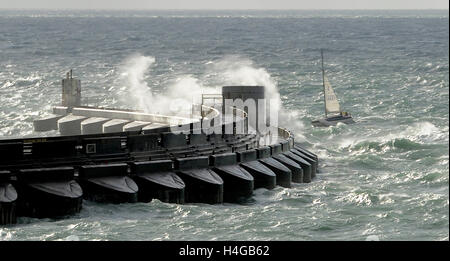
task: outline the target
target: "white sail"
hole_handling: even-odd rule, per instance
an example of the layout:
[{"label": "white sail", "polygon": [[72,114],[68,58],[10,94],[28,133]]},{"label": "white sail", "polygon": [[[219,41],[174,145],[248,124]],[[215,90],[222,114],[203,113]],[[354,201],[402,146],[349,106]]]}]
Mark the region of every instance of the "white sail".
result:
[{"label": "white sail", "polygon": [[340,111],[340,106],[336,96],[326,76],[324,74],[324,85],[325,105],[327,113],[339,113]]}]

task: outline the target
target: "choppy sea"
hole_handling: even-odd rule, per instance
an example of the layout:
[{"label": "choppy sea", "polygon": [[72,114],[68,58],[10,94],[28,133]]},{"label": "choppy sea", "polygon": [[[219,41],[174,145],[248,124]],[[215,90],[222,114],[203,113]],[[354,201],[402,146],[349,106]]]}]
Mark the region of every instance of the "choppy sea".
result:
[{"label": "choppy sea", "polygon": [[[130,11],[0,10],[0,139],[34,136],[32,120],[48,115],[61,98],[60,80],[70,68],[74,70],[74,76],[81,79],[83,100],[87,105],[162,110],[164,101],[173,99],[196,100],[201,92],[232,84],[262,84],[279,92],[285,118],[282,124],[295,132],[296,141],[320,156],[320,173],[311,184],[296,184],[292,189],[255,190],[252,203],[243,204],[206,205],[202,204],[180,205],[162,203],[156,200],[150,203],[107,205],[85,201],[81,213],[64,220],[20,218],[16,226],[0,227],[0,241],[5,240],[449,240],[449,11]],[[324,48],[326,72],[343,108],[352,113],[357,123],[326,128],[313,128],[310,121],[324,116],[320,60],[320,48]]]}]

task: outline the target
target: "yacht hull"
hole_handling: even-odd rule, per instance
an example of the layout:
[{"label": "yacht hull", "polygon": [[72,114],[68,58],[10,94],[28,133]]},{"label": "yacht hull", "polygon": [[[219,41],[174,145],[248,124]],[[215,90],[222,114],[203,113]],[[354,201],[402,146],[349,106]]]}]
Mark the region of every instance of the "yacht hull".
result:
[{"label": "yacht hull", "polygon": [[338,117],[334,117],[322,119],[312,121],[312,125],[315,127],[325,127],[334,126],[338,124],[338,123],[351,124],[355,123],[355,122],[351,116],[336,116]]}]

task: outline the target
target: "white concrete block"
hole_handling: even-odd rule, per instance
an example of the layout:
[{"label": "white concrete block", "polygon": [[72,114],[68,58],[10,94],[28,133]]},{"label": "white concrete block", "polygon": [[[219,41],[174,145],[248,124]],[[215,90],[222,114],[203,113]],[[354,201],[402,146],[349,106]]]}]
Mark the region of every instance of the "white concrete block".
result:
[{"label": "white concrete block", "polygon": [[34,129],[36,132],[40,132],[53,130],[57,130],[58,128],[58,120],[62,118],[64,116],[58,115],[54,115],[43,119],[33,121]]},{"label": "white concrete block", "polygon": [[68,112],[68,107],[64,106],[56,106],[54,107],[53,108],[53,113],[59,115],[66,115],[70,112]]},{"label": "white concrete block", "polygon": [[58,127],[61,134],[62,135],[80,135],[81,133],[81,122],[85,120],[87,118],[83,116],[78,116],[72,115],[70,114],[58,120]]},{"label": "white concrete block", "polygon": [[140,121],[155,122],[173,125],[186,124],[199,119],[194,119],[183,117],[173,116],[159,115],[133,111],[125,111],[109,109],[85,108],[81,107],[77,107],[72,109],[72,114],[81,116],[90,117],[99,117],[115,119],[122,119],[132,121]]},{"label": "white concrete block", "polygon": [[103,124],[111,120],[107,118],[92,117],[94,118],[89,118],[81,122],[81,133],[84,134],[94,134],[103,133]]},{"label": "white concrete block", "polygon": [[129,122],[128,120],[118,119],[113,119],[103,124],[103,133],[108,133],[121,132],[123,131],[123,127]]},{"label": "white concrete block", "polygon": [[144,127],[150,124],[151,124],[151,122],[135,121],[134,121],[127,124],[123,127],[123,131],[139,131]]},{"label": "white concrete block", "polygon": [[165,127],[170,126],[168,124],[154,123],[151,124],[146,126],[141,129],[143,130],[147,130],[154,129],[162,127]]}]

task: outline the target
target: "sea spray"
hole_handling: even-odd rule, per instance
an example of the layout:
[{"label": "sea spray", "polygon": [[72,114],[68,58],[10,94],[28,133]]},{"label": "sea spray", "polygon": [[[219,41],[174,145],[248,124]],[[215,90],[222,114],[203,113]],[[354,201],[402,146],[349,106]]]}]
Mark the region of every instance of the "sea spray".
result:
[{"label": "sea spray", "polygon": [[128,92],[128,96],[125,92],[119,96],[124,100],[124,104],[129,104],[132,108],[136,108],[148,112],[150,112],[152,108],[152,104],[153,96],[151,89],[145,81],[145,75],[151,65],[155,63],[155,57],[145,56],[135,54],[127,59],[121,69],[121,78],[124,83],[125,88]]},{"label": "sea spray", "polygon": [[121,69],[122,72],[121,77],[122,86],[117,94],[122,98],[122,102],[132,108],[135,108],[150,113],[177,115],[189,113],[193,103],[201,103],[201,94],[206,92],[213,93],[219,92],[216,89],[203,86],[198,79],[188,75],[182,76],[175,79],[166,89],[165,94],[155,94],[145,80],[146,75],[150,73],[151,66],[155,63],[155,57],[136,55],[128,57]]},{"label": "sea spray", "polygon": [[190,111],[192,104],[201,104],[202,94],[220,93],[220,89],[214,87],[210,87],[204,86],[202,82],[198,79],[190,75],[184,75],[186,76],[179,77],[167,88],[167,92],[163,95],[158,95],[158,98],[164,101],[160,106],[169,105],[168,109],[173,113]]},{"label": "sea spray", "polygon": [[207,70],[208,73],[216,77],[215,83],[222,86],[231,85],[255,85],[264,86],[265,90],[266,99],[273,99],[274,109],[279,110],[281,107],[281,100],[276,83],[265,68],[257,67],[252,60],[236,55],[228,55],[216,62],[210,63],[211,65]]},{"label": "sea spray", "polygon": [[[236,55],[227,56],[217,62],[213,63],[209,73],[216,75],[218,82],[222,85],[257,85],[264,86],[266,99],[270,99],[272,108],[278,115],[277,121],[272,120],[271,125],[275,124],[276,125],[283,126],[291,130],[300,130],[304,127],[302,122],[298,120],[300,116],[300,112],[295,110],[287,110],[283,108],[281,99],[276,81],[271,76],[268,71],[264,68],[256,66],[252,60]],[[294,136],[300,141],[304,140],[304,136],[298,133]]]},{"label": "sea spray", "polygon": [[[182,115],[186,116],[190,111],[193,103],[200,105],[202,94],[220,94],[221,90],[221,86],[230,85],[257,85],[264,86],[266,98],[270,99],[271,113],[278,118],[271,117],[271,122],[267,125],[282,125],[292,129],[298,130],[303,128],[301,121],[295,120],[299,117],[299,112],[286,110],[282,107],[282,103],[276,82],[267,71],[265,68],[255,66],[253,61],[249,59],[234,55],[225,57],[215,62],[208,63],[205,71],[203,74],[204,78],[212,78],[211,82],[205,83],[191,75],[186,75],[176,78],[166,89],[164,94],[153,94],[151,88],[145,81],[146,74],[150,73],[151,66],[155,63],[155,58],[136,54],[128,58],[122,67],[123,72],[121,75],[124,86],[120,95],[128,106],[151,113],[158,113],[174,115]],[[297,134],[297,138],[304,140],[301,135]],[[216,86],[205,86],[211,84]]]}]

